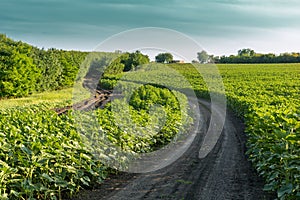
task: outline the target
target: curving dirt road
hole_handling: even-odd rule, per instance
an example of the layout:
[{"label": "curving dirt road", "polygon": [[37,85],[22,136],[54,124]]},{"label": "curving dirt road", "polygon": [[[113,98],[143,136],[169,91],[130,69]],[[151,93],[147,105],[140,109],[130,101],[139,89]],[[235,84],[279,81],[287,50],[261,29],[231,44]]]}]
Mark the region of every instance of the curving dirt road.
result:
[{"label": "curving dirt road", "polygon": [[245,155],[245,136],[243,132],[244,127],[242,122],[236,118],[233,114],[227,111],[226,116],[219,116],[220,118],[226,117],[225,124],[221,135],[213,150],[204,158],[199,159],[199,152],[201,145],[209,126],[211,112],[208,102],[199,99],[202,125],[198,128],[196,138],[186,152],[175,162],[171,165],[157,171],[143,174],[136,174],[122,173],[112,176],[108,179],[98,188],[92,191],[83,191],[75,200],[84,199],[92,200],[105,199],[113,200],[160,199],[183,199],[187,200],[200,199],[207,200],[218,199],[253,199],[257,200],[264,199],[274,199],[274,195],[263,192],[263,182],[257,175]]}]

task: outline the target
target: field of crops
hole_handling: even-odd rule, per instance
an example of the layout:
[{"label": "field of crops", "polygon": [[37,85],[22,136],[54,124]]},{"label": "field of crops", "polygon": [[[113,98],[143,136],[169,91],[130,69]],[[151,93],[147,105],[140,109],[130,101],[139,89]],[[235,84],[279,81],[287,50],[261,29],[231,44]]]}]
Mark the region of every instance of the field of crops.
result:
[{"label": "field of crops", "polygon": [[[279,198],[287,198],[294,199],[300,197],[300,91],[300,64],[219,64],[218,68],[225,87],[228,107],[244,120],[246,127],[246,131],[248,138],[248,156],[259,173],[266,181],[265,190],[270,191],[277,191]],[[222,93],[222,85],[213,65],[170,64],[163,66],[155,65],[146,67],[140,69],[140,73],[132,78],[129,74],[125,76],[113,76],[107,75],[99,82],[105,87],[114,88],[118,81],[134,81],[143,83],[154,82],[163,85],[172,85],[171,87],[184,92],[187,88],[193,88],[197,96],[203,98],[209,98],[212,93]],[[188,80],[190,84],[186,84],[179,75],[183,75]],[[171,70],[175,69],[178,73]]]},{"label": "field of crops", "polygon": [[[168,143],[192,121],[188,116],[187,99],[181,94],[193,89],[198,97],[210,98],[209,94],[213,92],[222,92],[219,87],[211,87],[209,92],[206,82],[214,83],[216,76],[210,65],[171,64],[167,65],[148,66],[137,73],[131,72],[114,76],[106,75],[100,84],[110,89],[115,86],[123,91],[128,91],[133,88],[138,89],[123,100],[117,99],[115,103],[108,104],[106,109],[94,111],[90,114],[75,112],[59,116],[50,108],[62,106],[53,104],[44,104],[0,110],[0,199],[57,199],[74,194],[81,188],[91,187],[105,179],[108,169],[101,160],[122,159],[110,147],[110,153],[105,153],[104,149],[97,149],[102,141],[97,141],[96,145],[92,141],[103,136],[115,145],[128,152],[133,154],[152,151]],[[279,64],[233,65],[219,65],[219,70],[225,86],[228,106],[245,121],[248,138],[248,156],[259,173],[266,181],[265,190],[277,191],[279,199],[296,199],[300,197],[300,93],[300,64]],[[163,127],[158,128],[158,134],[151,132],[156,122],[165,122]],[[152,104],[162,105],[164,109],[156,108],[157,115],[151,115]],[[128,113],[121,111],[127,105],[132,121],[126,121]],[[131,123],[140,125],[139,129],[144,135],[135,134],[136,129]],[[93,121],[103,128],[92,130],[87,130],[98,127],[90,126]],[[113,113],[119,110],[120,118],[114,118]],[[120,124],[127,124],[127,128],[120,129]],[[179,89],[180,93],[173,92],[169,89]],[[205,74],[205,79],[199,74],[198,70]],[[135,86],[146,82],[147,86]],[[181,73],[189,82],[182,80]],[[154,87],[161,84],[165,87]],[[163,121],[161,116],[166,116]]]},{"label": "field of crops", "polygon": [[[225,86],[228,106],[239,116],[244,119],[246,126],[246,131],[248,138],[248,156],[259,173],[266,181],[265,190],[274,191],[278,192],[278,198],[287,199],[295,199],[300,198],[300,64],[257,64],[253,65],[229,64],[227,65],[218,65],[219,70]],[[207,96],[205,87],[202,81],[194,76],[198,72],[189,65],[174,65],[171,66],[186,76],[191,82],[195,90],[200,97]],[[209,66],[206,66],[204,71],[209,72]],[[200,68],[205,66],[196,66]]]},{"label": "field of crops", "polygon": [[74,121],[70,113],[65,115],[59,116],[52,110],[53,105],[37,105],[21,108],[6,109],[1,111],[0,118],[0,199],[57,199],[62,197],[67,194],[71,195],[77,192],[80,188],[90,186],[100,182],[105,176],[105,168],[100,162],[95,160],[87,148],[81,140],[81,137],[74,125]]},{"label": "field of crops", "polygon": [[[67,106],[66,102],[60,103],[43,103],[27,106],[18,106],[11,108],[0,109],[0,199],[63,199],[73,195],[83,188],[91,188],[103,180],[112,168],[125,168],[129,157],[138,156],[138,154],[152,151],[169,143],[192,122],[188,114],[187,98],[179,92],[172,92],[168,89],[149,85],[142,86],[141,84],[131,83],[133,84],[121,84],[127,91],[132,87],[139,87],[132,95],[121,99],[117,99],[103,109],[86,112],[77,111],[69,112],[63,115],[56,114],[53,108]],[[152,105],[161,105],[153,108]]]}]

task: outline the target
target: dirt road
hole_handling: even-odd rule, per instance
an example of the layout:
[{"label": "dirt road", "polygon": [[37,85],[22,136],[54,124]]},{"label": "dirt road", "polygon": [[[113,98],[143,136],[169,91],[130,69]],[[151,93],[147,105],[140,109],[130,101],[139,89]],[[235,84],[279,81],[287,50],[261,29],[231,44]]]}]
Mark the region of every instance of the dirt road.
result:
[{"label": "dirt road", "polygon": [[189,200],[198,199],[208,200],[217,199],[253,199],[257,200],[264,199],[274,199],[274,196],[263,192],[263,182],[257,175],[251,165],[247,160],[245,154],[245,136],[243,132],[244,127],[242,122],[231,113],[227,111],[226,116],[219,116],[220,118],[226,117],[225,124],[221,135],[213,150],[204,158],[199,159],[199,151],[209,125],[211,112],[210,107],[206,101],[200,100],[199,101],[202,120],[202,124],[197,131],[197,135],[188,150],[175,162],[171,165],[157,171],[143,174],[137,174],[121,173],[106,180],[99,188],[92,191],[83,191],[76,200],[81,199],[95,200],[98,199],[120,200],[153,199],[185,199]]}]

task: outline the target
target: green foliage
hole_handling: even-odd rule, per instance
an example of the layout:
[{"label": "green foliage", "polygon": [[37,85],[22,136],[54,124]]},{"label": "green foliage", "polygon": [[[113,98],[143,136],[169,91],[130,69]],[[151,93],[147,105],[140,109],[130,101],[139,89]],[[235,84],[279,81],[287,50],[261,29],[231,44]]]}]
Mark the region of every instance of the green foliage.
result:
[{"label": "green foliage", "polygon": [[[218,65],[226,90],[228,105],[239,116],[244,119],[246,126],[246,131],[248,138],[248,156],[261,176],[266,180],[265,190],[270,191],[277,191],[279,199],[298,199],[300,194],[300,111],[300,97],[299,93],[300,89],[300,64],[272,64],[244,65],[232,65]],[[219,92],[214,88],[209,91],[206,86],[204,81],[195,68],[187,64],[185,65],[172,65],[172,67],[184,75],[191,83],[194,89],[199,97],[209,97],[209,92]],[[210,70],[208,65],[197,65],[195,66],[201,68],[202,72],[209,75]],[[213,80],[213,74],[211,74],[211,80]]]},{"label": "green foliage", "polygon": [[[90,188],[104,179],[109,170],[103,166],[104,160],[117,161],[120,165],[125,165],[128,157],[118,153],[115,149],[119,147],[130,155],[153,151],[173,141],[187,130],[192,120],[189,116],[187,97],[176,91],[172,92],[166,88],[149,85],[143,85],[132,82],[120,81],[122,74],[114,75],[105,74],[111,79],[120,82],[126,94],[132,87],[139,86],[129,98],[115,100],[103,109],[85,112],[76,111],[59,116],[50,108],[66,106],[51,104],[3,109],[0,112],[0,199],[59,199],[66,198],[75,194],[82,188]],[[138,73],[130,75],[139,79]],[[119,111],[112,109],[114,104]],[[100,60],[94,65],[98,66]],[[124,108],[128,107],[128,113]],[[104,138],[109,139],[109,143]]]},{"label": "green foliage", "polygon": [[170,53],[162,53],[158,54],[155,58],[155,61],[158,63],[170,63],[173,59],[173,55]]},{"label": "green foliage", "polygon": [[137,66],[149,63],[150,60],[149,59],[147,55],[145,55],[138,51],[137,51],[133,53],[124,53],[122,54],[118,57],[114,59],[111,63],[105,70],[105,74],[118,74],[124,72],[131,71],[129,70],[134,70]]},{"label": "green foliage", "polygon": [[74,125],[74,121],[69,113],[65,115],[59,116],[53,111],[49,110],[49,106],[40,105],[24,108],[9,109],[1,111],[0,118],[0,199],[61,199],[68,196],[74,195],[79,189],[84,188],[91,187],[95,184],[101,182],[106,175],[105,168],[99,161],[95,161],[94,157],[84,145],[78,132]]},{"label": "green foliage", "polygon": [[39,77],[37,81],[37,91],[55,90],[64,88],[69,87],[73,85],[79,69],[80,65],[83,61],[87,53],[78,52],[74,51],[66,51],[53,49],[45,50],[36,49],[31,56],[34,58],[34,63],[40,71]]},{"label": "green foliage", "polygon": [[197,57],[200,63],[203,63],[201,64],[209,62],[209,59],[210,57],[207,52],[203,50],[203,51],[197,53]]},{"label": "green foliage", "polygon": [[116,58],[106,67],[103,75],[99,81],[99,84],[100,88],[112,90],[116,85],[117,84],[117,80],[122,77],[123,73],[123,72],[127,72],[133,70],[135,70],[138,66],[146,64],[148,64],[150,60],[149,59],[147,55],[143,55],[141,52],[137,51],[133,53],[124,53],[120,55],[120,56]]},{"label": "green foliage", "polygon": [[[103,110],[98,110],[97,114],[99,122],[109,138],[111,142],[119,146],[125,150],[139,153],[152,151],[171,142],[177,134],[182,131],[191,123],[191,118],[188,117],[187,100],[185,96],[177,92],[175,96],[171,91],[165,88],[159,88],[149,85],[145,85],[138,88],[132,95],[129,101],[129,106],[124,100],[114,100],[113,104],[118,106],[116,114],[116,108],[113,109],[109,106]],[[152,105],[160,105],[161,107],[154,111],[152,109]],[[181,97],[183,104],[180,104],[176,97],[177,95]],[[129,114],[124,108],[129,107]],[[118,119],[114,118],[115,113],[117,116]],[[122,126],[117,123],[121,121]],[[185,113],[181,111],[185,109]]]},{"label": "green foliage", "polygon": [[219,59],[214,59],[215,63],[299,63],[300,61],[300,53],[283,53],[277,56],[275,54],[271,53],[266,54],[256,53],[252,50],[248,48],[246,49],[242,49],[238,51],[238,55],[223,56]]},{"label": "green foliage", "polygon": [[251,56],[255,55],[255,54],[254,50],[247,48],[246,49],[242,49],[238,51],[238,56]]},{"label": "green foliage", "polygon": [[35,90],[36,80],[36,74],[38,74],[38,71],[36,67],[33,63],[33,60],[29,56],[31,50],[31,46],[23,44],[20,42],[14,42],[4,36],[3,35],[0,39],[0,97],[13,96],[18,97],[25,96],[31,93]]},{"label": "green foliage", "polygon": [[124,72],[130,71],[131,70],[140,65],[147,64],[148,64],[150,60],[149,59],[147,55],[145,55],[138,51],[137,51],[133,53],[130,53],[128,59],[125,59],[124,62]]},{"label": "green foliage", "polygon": [[250,158],[255,164],[259,173],[267,180],[267,184],[264,189],[273,191],[277,189],[278,198],[285,199],[285,197],[289,197],[292,199],[299,190],[300,181],[299,177],[300,161],[300,150],[299,152],[300,142],[299,128],[300,126],[300,117],[299,106],[297,111],[297,105],[290,104],[288,105],[256,107],[254,108],[255,112],[248,113],[247,118],[252,119],[248,121],[247,132],[250,134],[248,143],[249,149],[248,153]]},{"label": "green foliage", "polygon": [[[122,54],[118,59],[109,54],[93,55],[85,59],[87,53],[52,49],[46,50],[36,48],[21,42],[16,42],[0,34],[0,98],[26,96],[34,92],[53,90],[71,86],[77,74],[77,81],[81,83],[86,74],[102,73],[100,68],[110,62],[100,82],[100,86],[109,89],[120,87],[126,92],[138,84],[153,84],[139,87],[129,99],[115,100],[119,110],[118,114],[126,126],[121,128],[114,117],[111,103],[105,109],[95,111],[97,119],[109,141],[130,152],[149,152],[169,143],[190,123],[187,101],[184,95],[156,86],[169,84],[170,88],[182,91],[193,89],[199,97],[210,98],[210,93],[219,93],[221,88],[213,87],[208,88],[205,82],[215,83],[216,77],[208,65],[197,65],[205,75],[205,79],[199,75],[197,70],[189,64],[168,65],[187,78],[192,85],[185,84],[180,77],[165,68],[150,65],[134,73],[139,65],[149,63],[149,58],[139,52]],[[83,187],[89,187],[105,178],[106,169],[91,154],[79,133],[85,133],[84,127],[75,127],[73,115],[69,114],[58,116],[46,106],[41,105],[24,108],[0,110],[0,199],[54,199],[73,194]],[[279,65],[218,65],[224,83],[229,107],[245,121],[248,138],[248,155],[259,173],[266,181],[265,190],[276,191],[279,199],[298,199],[300,194],[300,141],[300,99],[300,77],[299,64]],[[238,56],[221,57],[220,62],[299,62],[300,55],[296,53],[276,55],[270,54],[257,54],[248,49],[240,51]],[[153,112],[152,105],[162,105]],[[128,106],[129,113],[124,111],[125,106]],[[78,73],[80,63],[84,65]],[[124,75],[123,71],[131,71]],[[92,65],[90,72],[87,68]],[[102,58],[95,61],[95,57]],[[158,123],[158,128],[153,126]],[[92,120],[87,118],[87,122]]]},{"label": "green foliage", "polygon": [[129,59],[129,53],[126,53],[122,54],[111,62],[111,63],[105,70],[105,74],[118,74],[123,72],[125,67],[125,61]]},{"label": "green foliage", "polygon": [[[59,103],[70,102],[72,98],[72,88],[67,88],[69,89],[64,89],[56,91],[45,92],[39,93],[35,93],[27,97],[24,97],[12,99],[4,99],[0,101],[0,109],[12,108],[15,107],[26,106],[49,103],[55,103],[53,104]],[[89,95],[85,97],[87,98],[91,95]]]},{"label": "green foliage", "polygon": [[0,35],[0,98],[9,97],[20,97],[27,96],[33,92],[37,92],[60,89],[72,86],[77,75],[80,64],[82,63],[87,53],[85,52],[68,51],[52,49],[46,50],[36,48],[22,42],[17,42],[10,39],[4,35]]}]

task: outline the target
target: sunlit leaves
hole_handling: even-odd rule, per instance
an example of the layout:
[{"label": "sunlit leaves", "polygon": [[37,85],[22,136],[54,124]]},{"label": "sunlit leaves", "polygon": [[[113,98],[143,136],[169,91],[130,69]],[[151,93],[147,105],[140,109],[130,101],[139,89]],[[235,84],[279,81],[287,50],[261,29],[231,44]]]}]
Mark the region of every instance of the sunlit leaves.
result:
[{"label": "sunlit leaves", "polygon": [[60,116],[45,106],[40,105],[27,108],[18,108],[1,111],[0,118],[0,198],[19,199],[61,199],[63,196],[75,194],[81,187],[89,187],[101,181],[106,175],[104,166],[98,161],[96,161],[88,150],[83,144],[79,134],[74,126],[72,116],[68,114]]}]

